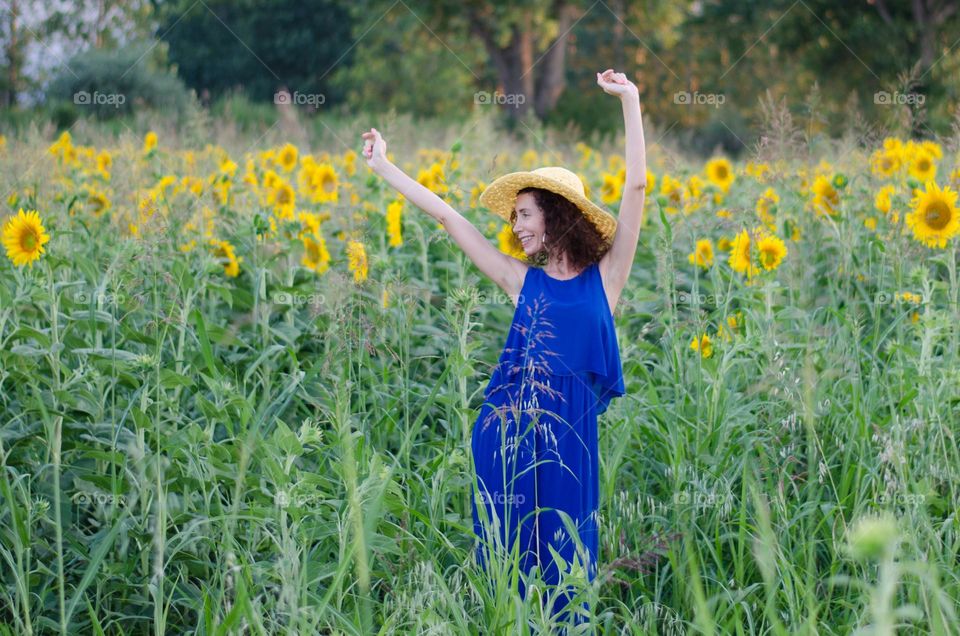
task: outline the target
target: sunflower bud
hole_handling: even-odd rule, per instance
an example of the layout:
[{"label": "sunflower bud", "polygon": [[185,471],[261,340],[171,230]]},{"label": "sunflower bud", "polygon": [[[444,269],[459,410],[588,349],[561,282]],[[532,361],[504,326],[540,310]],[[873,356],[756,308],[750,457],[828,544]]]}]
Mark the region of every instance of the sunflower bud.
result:
[{"label": "sunflower bud", "polygon": [[887,512],[879,516],[861,518],[849,529],[847,539],[847,549],[854,558],[862,560],[880,557],[891,549],[899,538],[899,532],[895,519]]}]

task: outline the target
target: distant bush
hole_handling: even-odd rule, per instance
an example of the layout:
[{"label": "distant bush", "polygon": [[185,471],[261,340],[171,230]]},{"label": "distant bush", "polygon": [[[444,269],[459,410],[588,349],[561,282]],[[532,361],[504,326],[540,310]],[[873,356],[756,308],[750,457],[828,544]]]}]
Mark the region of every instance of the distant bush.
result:
[{"label": "distant bush", "polygon": [[150,50],[149,45],[114,50],[89,50],[74,57],[60,75],[52,81],[47,91],[47,98],[58,122],[89,113],[100,119],[107,119],[132,113],[135,109],[145,107],[183,113],[191,101],[191,94],[177,76],[159,67],[146,55]]}]

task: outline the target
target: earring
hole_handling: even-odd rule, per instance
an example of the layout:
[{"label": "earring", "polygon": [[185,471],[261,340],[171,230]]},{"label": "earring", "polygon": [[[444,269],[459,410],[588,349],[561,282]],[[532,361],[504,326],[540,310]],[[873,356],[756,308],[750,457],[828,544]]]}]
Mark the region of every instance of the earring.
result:
[{"label": "earring", "polygon": [[546,245],[546,241],[545,240],[546,233],[543,233],[542,238],[542,244],[545,245]]}]

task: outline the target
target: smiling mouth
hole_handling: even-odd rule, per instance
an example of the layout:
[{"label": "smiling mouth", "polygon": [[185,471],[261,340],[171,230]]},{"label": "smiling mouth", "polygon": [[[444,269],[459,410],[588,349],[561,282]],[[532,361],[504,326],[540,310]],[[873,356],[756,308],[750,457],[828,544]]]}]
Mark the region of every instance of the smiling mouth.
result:
[{"label": "smiling mouth", "polygon": [[527,236],[521,239],[520,240],[521,244],[525,246],[532,242],[533,240],[533,236]]}]

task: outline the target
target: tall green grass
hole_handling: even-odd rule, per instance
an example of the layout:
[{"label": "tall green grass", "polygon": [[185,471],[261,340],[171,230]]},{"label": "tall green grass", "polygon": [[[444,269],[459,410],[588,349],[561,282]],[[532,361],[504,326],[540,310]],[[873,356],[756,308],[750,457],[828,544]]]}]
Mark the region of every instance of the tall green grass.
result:
[{"label": "tall green grass", "polygon": [[[363,236],[371,261],[369,281],[354,285],[335,239],[332,270],[320,278],[295,266],[300,258],[257,241],[250,209],[233,210],[224,220],[245,259],[241,277],[228,280],[211,256],[178,254],[178,216],[140,240],[120,238],[104,219],[69,217],[60,202],[40,209],[54,239],[35,268],[20,270],[0,258],[0,633],[219,634],[523,633],[552,627],[538,604],[543,585],[522,602],[506,568],[497,568],[494,590],[472,562],[470,431],[514,309],[425,214],[405,211],[403,248],[386,246],[383,220],[374,215]],[[733,229],[706,212],[687,218],[667,217],[651,196],[636,261],[615,317],[628,395],[613,402],[600,422],[601,483],[600,574],[594,583],[574,582],[600,633],[713,634],[956,634],[960,607],[957,305],[956,247],[935,253],[900,235],[885,241],[863,227],[857,216],[872,206],[872,178],[853,172],[839,219],[825,222],[806,213],[794,180],[778,181],[782,210],[797,219],[802,233],[779,270],[760,286],[747,286],[725,266],[700,274],[685,263],[696,238]],[[690,338],[715,328],[738,310],[744,316],[738,335],[703,359],[689,349]],[[521,148],[482,126],[462,132],[465,156],[494,147]],[[381,206],[389,195],[360,168],[355,183],[363,198]],[[904,288],[923,293],[926,301],[916,324],[911,308],[889,300]],[[576,159],[571,144],[553,137],[528,143]],[[451,177],[465,186],[489,176],[473,163]],[[651,148],[651,170],[679,174],[700,166],[656,164],[664,156]],[[10,147],[42,154],[43,137],[36,130]],[[269,135],[237,145],[237,152],[279,140]],[[352,140],[360,128],[356,122],[335,131]],[[447,148],[455,133],[431,132]],[[393,137],[414,139],[415,130],[398,128]],[[9,148],[3,174],[16,174]],[[4,190],[24,184],[0,177]],[[467,210],[479,227],[489,219]],[[892,516],[869,524],[881,510]]]}]

